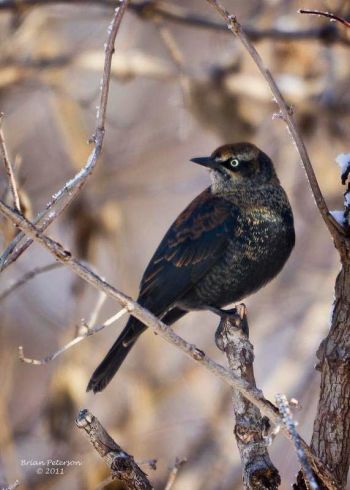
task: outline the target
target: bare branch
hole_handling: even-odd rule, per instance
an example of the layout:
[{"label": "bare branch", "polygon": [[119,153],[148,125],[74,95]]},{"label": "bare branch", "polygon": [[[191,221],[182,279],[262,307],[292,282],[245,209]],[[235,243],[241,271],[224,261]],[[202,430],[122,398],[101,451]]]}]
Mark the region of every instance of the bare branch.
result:
[{"label": "bare branch", "polygon": [[[232,397],[235,416],[235,427],[234,432],[240,454],[242,465],[243,480],[245,488],[256,488],[270,490],[277,489],[281,482],[280,474],[271,461],[267,450],[268,438],[266,437],[269,426],[269,421],[261,416],[259,409],[242,396],[239,391],[233,390]],[[236,311],[231,311],[220,323],[215,335],[216,343],[219,349],[226,353],[229,366],[232,372],[237,376],[247,381],[252,387],[256,387],[253,366],[254,356],[253,347],[249,340],[249,331],[245,304],[236,306]]]},{"label": "bare branch", "polygon": [[296,424],[292,416],[289,406],[289,402],[284,394],[276,394],[276,402],[283,419],[283,421],[289,432],[292,440],[295,446],[297,456],[302,467],[307,481],[311,489],[312,490],[318,490],[319,488],[318,484],[317,484],[313,473],[306,455],[304,449],[301,444],[300,437],[296,429]]},{"label": "bare branch", "polygon": [[38,275],[51,271],[58,268],[62,267],[62,264],[56,262],[44,266],[38,267],[30,271],[25,274],[18,280],[6,289],[0,293],[0,302],[10,295],[11,293],[19,288]]},{"label": "bare branch", "polygon": [[179,459],[177,457],[174,465],[170,473],[165,487],[164,490],[170,490],[172,489],[177,477],[179,471],[182,466],[186,463],[187,463],[187,458]]},{"label": "bare branch", "polygon": [[[282,425],[281,431],[288,435],[288,431],[283,425],[277,409],[273,404],[264,398],[260,390],[252,386],[246,381],[236,376],[229,370],[214,361],[194,345],[187,342],[150,312],[142,307],[129,297],[108,283],[84,264],[72,256],[71,252],[63,248],[61,244],[41,233],[33,224],[13,210],[0,200],[0,212],[41,245],[80,277],[98,290],[103,291],[109,296],[113,298],[125,307],[130,313],[149,327],[165,340],[184,352],[189,357],[203,366],[210,372],[233,388],[240,391],[244,397],[259,408],[262,414],[266,416],[276,425]],[[309,459],[313,464],[313,469],[321,480],[326,482],[329,490],[337,490],[337,484],[329,473],[303,440],[301,440],[304,449]]]},{"label": "bare branch", "polygon": [[10,159],[8,153],[6,145],[2,126],[4,114],[0,114],[0,151],[8,178],[9,182],[9,188],[12,195],[14,206],[20,212],[20,200],[14,170]]},{"label": "bare branch", "polygon": [[338,235],[344,235],[346,231],[334,218],[330,213],[321,191],[316,177],[306,148],[297,128],[292,112],[285,100],[269,70],[265,67],[261,57],[245,33],[240,24],[235,16],[230,14],[217,0],[207,0],[219,13],[224,19],[227,24],[227,28],[236,36],[239,38],[261,73],[267,82],[274,97],[280,109],[282,117],[286,123],[299,154],[307,176],[312,192],[321,215],[333,238],[338,241]]},{"label": "bare branch", "polygon": [[340,22],[340,23],[349,28],[350,28],[350,22],[349,22],[345,19],[335,14],[328,12],[321,11],[317,10],[304,9],[300,9],[297,11],[301,14],[309,14],[326,17],[334,21]]},{"label": "bare branch", "polygon": [[76,424],[79,429],[83,429],[87,435],[91,443],[110,469],[111,469],[113,479],[118,479],[124,482],[129,490],[152,490],[153,488],[146,475],[136,463],[133,457],[121,448],[111,437],[104,428],[96,417],[86,409],[81,410],[76,419]]},{"label": "bare branch", "polygon": [[[40,230],[43,231],[56,219],[77,195],[85,184],[92,173],[101,154],[105,131],[105,125],[111,70],[111,66],[114,49],[115,40],[124,14],[130,0],[120,0],[119,6],[114,13],[113,19],[108,29],[108,38],[105,48],[105,61],[102,81],[100,102],[97,111],[97,125],[91,140],[94,144],[94,148],[90,154],[84,167],[51,198],[44,210],[36,216],[34,223],[40,225]],[[22,245],[17,249],[16,248],[19,243],[25,236],[23,233],[19,233],[7,248],[0,259],[0,272],[17,259],[32,243],[32,239],[26,239]],[[61,204],[60,208],[57,207]]]},{"label": "bare branch", "polygon": [[87,324],[90,328],[94,327],[97,321],[98,316],[107,298],[107,295],[103,292],[100,291],[94,308],[93,309],[87,322]]},{"label": "bare branch", "polygon": [[[175,23],[185,27],[206,29],[221,32],[228,32],[223,24],[189,10],[173,3],[156,0],[144,0],[131,3],[129,8],[143,20],[152,20],[157,17],[166,21]],[[327,43],[340,43],[345,45],[349,45],[350,41],[335,27],[327,25],[318,28],[302,29],[295,30],[275,28],[258,29],[252,26],[245,26],[245,32],[251,40],[256,42],[264,40],[298,41],[317,40]],[[78,5],[95,3],[100,6],[108,7],[115,7],[115,0],[21,0],[21,7],[25,6],[29,7],[59,3],[74,4]],[[0,0],[0,10],[18,9],[18,0]]]}]

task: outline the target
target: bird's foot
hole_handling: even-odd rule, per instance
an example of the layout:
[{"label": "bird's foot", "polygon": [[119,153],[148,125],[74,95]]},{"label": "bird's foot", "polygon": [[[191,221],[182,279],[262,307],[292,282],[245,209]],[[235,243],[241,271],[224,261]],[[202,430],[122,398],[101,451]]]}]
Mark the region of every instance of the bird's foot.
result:
[{"label": "bird's foot", "polygon": [[218,327],[215,334],[215,340],[216,344],[220,350],[225,350],[224,347],[223,340],[226,330],[234,328],[238,332],[245,337],[249,339],[249,330],[246,313],[247,312],[245,304],[240,304],[235,307],[228,310],[220,309],[215,307],[209,309],[218,315],[219,315],[221,319]]}]

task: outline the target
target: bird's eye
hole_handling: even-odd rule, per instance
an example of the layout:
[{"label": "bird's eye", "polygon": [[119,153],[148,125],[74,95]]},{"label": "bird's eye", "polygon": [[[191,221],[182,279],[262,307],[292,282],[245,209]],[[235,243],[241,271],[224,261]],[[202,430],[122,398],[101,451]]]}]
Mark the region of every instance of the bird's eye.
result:
[{"label": "bird's eye", "polygon": [[229,164],[231,168],[236,168],[238,167],[240,163],[238,159],[236,158],[232,158],[229,160]]}]

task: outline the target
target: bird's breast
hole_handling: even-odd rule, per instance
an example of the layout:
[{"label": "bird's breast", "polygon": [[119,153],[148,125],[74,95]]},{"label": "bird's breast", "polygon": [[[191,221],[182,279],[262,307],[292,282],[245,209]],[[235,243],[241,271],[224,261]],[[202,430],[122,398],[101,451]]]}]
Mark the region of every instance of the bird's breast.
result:
[{"label": "bird's breast", "polygon": [[266,206],[262,206],[240,213],[234,226],[229,232],[229,237],[226,247],[222,256],[206,275],[199,281],[194,290],[187,299],[188,306],[202,303],[221,307],[231,303],[239,301],[259,289],[278,274],[287,260],[294,245],[294,230],[292,213],[289,206],[282,207],[277,211]]}]

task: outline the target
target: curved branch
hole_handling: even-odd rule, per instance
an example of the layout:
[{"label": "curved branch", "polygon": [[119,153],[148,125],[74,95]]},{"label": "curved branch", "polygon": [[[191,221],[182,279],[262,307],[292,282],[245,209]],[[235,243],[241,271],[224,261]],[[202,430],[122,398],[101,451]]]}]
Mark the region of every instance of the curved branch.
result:
[{"label": "curved branch", "polygon": [[298,13],[303,14],[308,14],[320,16],[323,16],[341,23],[342,24],[347,27],[350,28],[350,22],[343,18],[335,14],[328,12],[321,11],[317,10],[303,9],[299,9]]}]

